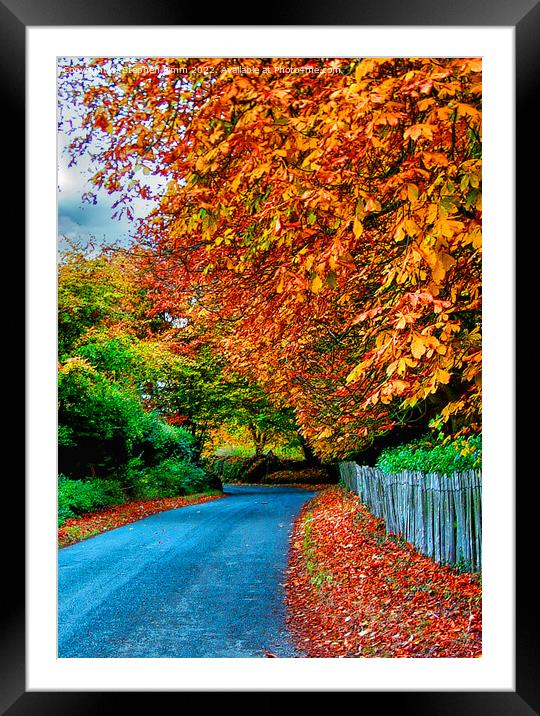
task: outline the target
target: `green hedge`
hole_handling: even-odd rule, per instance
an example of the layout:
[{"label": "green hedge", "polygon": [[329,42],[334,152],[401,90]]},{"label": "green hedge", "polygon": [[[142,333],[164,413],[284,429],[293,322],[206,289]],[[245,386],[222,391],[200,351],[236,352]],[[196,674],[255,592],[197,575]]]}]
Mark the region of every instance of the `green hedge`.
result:
[{"label": "green hedge", "polygon": [[58,525],[62,526],[66,520],[104,507],[124,502],[125,498],[119,482],[114,480],[92,479],[86,481],[69,479],[60,474],[58,484]]},{"label": "green hedge", "polygon": [[449,473],[481,468],[482,454],[482,442],[481,435],[463,438],[446,443],[441,443],[427,437],[418,440],[407,444],[383,450],[376,462],[375,466],[387,474],[405,471],[414,471],[444,473]]},{"label": "green hedge", "polygon": [[170,458],[163,461],[156,466],[132,470],[131,479],[132,496],[136,499],[154,499],[166,497],[173,497],[206,492],[213,490],[210,476],[201,468],[191,462]]},{"label": "green hedge", "polygon": [[85,514],[107,506],[123,503],[126,499],[122,484],[129,488],[130,498],[135,500],[156,499],[212,492],[217,489],[212,477],[201,468],[187,461],[170,458],[151,468],[145,467],[140,459],[131,460],[124,469],[124,473],[120,480],[108,480],[97,478],[85,480],[72,480],[63,475],[59,475],[58,488],[58,525],[62,526],[67,519]]}]

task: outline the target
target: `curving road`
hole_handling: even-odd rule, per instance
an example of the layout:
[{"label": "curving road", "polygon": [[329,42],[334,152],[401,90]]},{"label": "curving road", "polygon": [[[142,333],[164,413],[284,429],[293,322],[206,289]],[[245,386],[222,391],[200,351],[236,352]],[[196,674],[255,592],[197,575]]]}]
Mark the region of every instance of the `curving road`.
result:
[{"label": "curving road", "polygon": [[226,497],[220,500],[163,512],[60,550],[58,557],[58,657],[147,657],[264,657],[266,650],[280,657],[303,657],[291,644],[284,622],[283,581],[287,562],[288,540],[294,518],[303,503],[316,493],[296,488],[274,487],[226,486]]}]

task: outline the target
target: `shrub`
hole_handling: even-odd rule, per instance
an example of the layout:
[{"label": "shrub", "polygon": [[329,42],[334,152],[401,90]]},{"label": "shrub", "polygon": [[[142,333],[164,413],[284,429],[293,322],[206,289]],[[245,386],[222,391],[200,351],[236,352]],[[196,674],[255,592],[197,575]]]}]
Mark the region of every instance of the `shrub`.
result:
[{"label": "shrub", "polygon": [[376,466],[385,473],[394,473],[407,470],[448,474],[461,471],[481,468],[482,450],[482,442],[480,434],[467,438],[462,438],[446,443],[442,443],[425,437],[411,443],[383,450],[376,462]]},{"label": "shrub", "polygon": [[58,399],[59,403],[59,460],[60,470],[74,478],[83,479],[89,474],[110,478],[134,453],[134,443],[142,438],[150,423],[158,418],[145,411],[140,399],[134,390],[128,390],[109,381],[92,366],[81,358],[77,357],[66,361],[59,369]]},{"label": "shrub", "polygon": [[68,479],[64,475],[60,475],[58,485],[58,521],[60,526],[71,517],[80,516],[88,512],[112,505],[122,503],[125,498],[118,481],[113,480],[91,479],[85,481]]},{"label": "shrub", "polygon": [[211,491],[213,487],[211,477],[201,468],[187,461],[170,458],[151,468],[143,468],[133,482],[133,497],[140,499],[153,499],[186,495]]},{"label": "shrub", "polygon": [[59,370],[59,422],[58,453],[60,470],[75,479],[84,479],[88,473],[103,478],[113,478],[125,472],[125,467],[135,456],[141,456],[145,465],[154,465],[172,457],[189,460],[194,452],[194,438],[185,428],[167,424],[156,411],[145,410],[140,397],[134,389],[112,382],[85,359],[77,357],[66,360]]},{"label": "shrub", "polygon": [[145,462],[148,465],[159,463],[169,458],[176,458],[187,461],[193,458],[195,446],[195,440],[192,434],[185,428],[168,424],[161,419],[152,415],[148,422],[148,426],[140,443],[136,447],[140,449]]},{"label": "shrub", "polygon": [[69,506],[64,505],[58,507],[58,527],[61,527],[67,520],[76,516]]},{"label": "shrub", "polygon": [[247,470],[252,463],[252,458],[246,458],[238,456],[231,456],[223,458],[215,458],[211,460],[212,468],[220,477],[225,483],[230,482],[239,482],[245,479]]}]

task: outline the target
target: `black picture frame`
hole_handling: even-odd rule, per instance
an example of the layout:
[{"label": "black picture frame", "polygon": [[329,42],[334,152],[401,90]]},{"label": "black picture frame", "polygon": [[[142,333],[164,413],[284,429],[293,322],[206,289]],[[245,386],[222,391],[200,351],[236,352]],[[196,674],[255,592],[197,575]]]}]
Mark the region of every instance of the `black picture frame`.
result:
[{"label": "black picture frame", "polygon": [[[225,5],[212,8],[212,26],[242,25],[377,26],[507,26],[515,29],[516,93],[516,238],[519,230],[524,236],[524,226],[536,203],[533,194],[536,187],[527,170],[534,161],[535,140],[531,141],[531,120],[540,71],[540,5],[537,0],[409,0],[361,0],[336,0],[330,4],[317,3],[303,4],[272,3],[270,24],[253,18],[253,8]],[[145,4],[137,0],[0,0],[0,78],[3,110],[0,114],[5,142],[3,153],[13,152],[12,158],[4,160],[4,176],[10,180],[9,211],[19,218],[24,212],[25,83],[25,32],[27,27],[84,25],[201,26],[200,18],[205,15],[196,4],[190,6],[158,0]],[[398,713],[463,716],[470,714],[515,715],[540,713],[536,594],[529,581],[531,545],[537,543],[534,534],[536,501],[529,499],[527,485],[516,485],[517,510],[515,520],[517,533],[516,574],[517,607],[516,616],[516,690],[512,692],[482,691],[362,692],[356,707],[364,709],[396,708]],[[4,543],[13,560],[2,596],[0,656],[0,713],[12,716],[56,714],[89,715],[127,711],[127,700],[135,696],[140,707],[156,708],[156,694],[145,692],[27,692],[25,686],[25,595],[24,540],[2,519]],[[177,708],[194,708],[201,695],[193,692],[177,694],[161,692],[158,697],[174,696]],[[283,701],[281,692],[269,692],[257,705],[258,712],[278,709],[277,701]],[[239,707],[237,696],[231,691],[218,694],[210,692],[203,694],[219,696],[219,708]],[[21,514],[24,498],[22,480],[8,498]],[[520,282],[522,307],[527,299],[527,286],[536,284],[525,275]],[[515,439],[517,456],[519,448],[526,449],[527,432],[523,429]],[[517,362],[515,384],[527,378]],[[13,237],[13,245],[23,243]],[[20,323],[20,313],[14,321]]]}]

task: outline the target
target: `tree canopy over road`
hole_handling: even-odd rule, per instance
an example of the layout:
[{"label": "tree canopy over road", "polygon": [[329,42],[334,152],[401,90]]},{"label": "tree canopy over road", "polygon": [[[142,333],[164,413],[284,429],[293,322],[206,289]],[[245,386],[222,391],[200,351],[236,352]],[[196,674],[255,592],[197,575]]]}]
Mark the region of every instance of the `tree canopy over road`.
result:
[{"label": "tree canopy over road", "polygon": [[237,59],[98,59],[61,75],[61,99],[77,111],[70,151],[74,160],[89,151],[93,156],[93,184],[117,195],[117,212],[132,215],[137,200],[153,201],[154,209],[140,220],[135,248],[138,286],[149,306],[148,318],[169,319],[159,338],[191,360],[204,348],[225,362],[226,371],[260,390],[278,409],[291,408],[303,437],[324,460],[359,454],[380,437],[415,425],[454,437],[481,431],[481,61],[475,58]]}]

